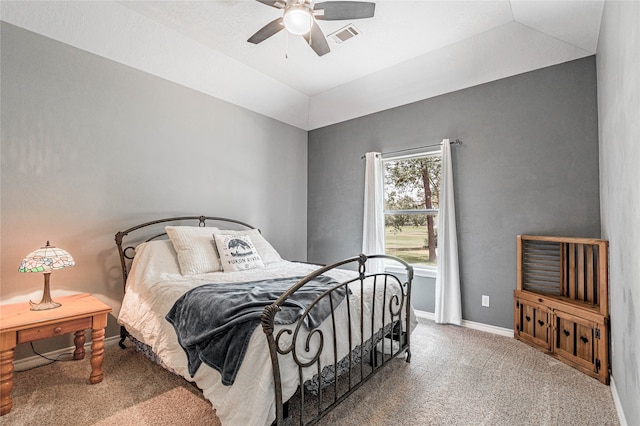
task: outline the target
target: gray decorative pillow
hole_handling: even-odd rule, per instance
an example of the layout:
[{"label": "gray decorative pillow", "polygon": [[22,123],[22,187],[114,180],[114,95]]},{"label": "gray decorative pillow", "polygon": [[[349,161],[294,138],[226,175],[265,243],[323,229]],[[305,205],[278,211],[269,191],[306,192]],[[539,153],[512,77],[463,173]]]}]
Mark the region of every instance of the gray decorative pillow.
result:
[{"label": "gray decorative pillow", "polygon": [[246,235],[235,235],[213,234],[223,271],[228,272],[239,271],[260,268],[265,266],[257,250],[252,242],[250,237]]}]

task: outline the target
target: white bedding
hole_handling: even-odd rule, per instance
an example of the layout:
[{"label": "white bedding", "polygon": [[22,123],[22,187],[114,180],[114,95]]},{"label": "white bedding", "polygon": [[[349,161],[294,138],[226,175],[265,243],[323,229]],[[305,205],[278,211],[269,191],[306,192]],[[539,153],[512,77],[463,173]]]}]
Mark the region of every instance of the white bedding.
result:
[{"label": "white bedding", "polygon": [[[270,425],[275,418],[275,408],[272,367],[266,339],[261,326],[253,333],[244,359],[232,386],[222,385],[219,372],[203,363],[193,378],[188,374],[186,354],[178,343],[175,331],[165,316],[179,297],[195,286],[212,283],[240,282],[276,278],[303,276],[316,270],[318,266],[283,261],[270,264],[264,268],[230,273],[216,272],[199,275],[182,276],[170,241],[155,241],[140,245],[136,250],[136,256],[128,278],[126,292],[118,320],[133,337],[149,345],[165,365],[188,380],[194,381],[216,410],[223,425]],[[280,361],[284,395],[285,401],[292,396],[297,386],[297,369],[290,356],[281,356]],[[333,364],[333,342],[329,338],[331,326],[330,321],[326,321],[320,328],[324,330],[325,336],[322,365]],[[341,358],[348,353],[348,331],[345,326],[337,332],[338,354]],[[353,289],[353,297],[349,298],[352,317],[360,314],[360,284],[358,280]],[[334,270],[327,274],[341,282],[356,276],[354,271]],[[336,322],[346,324],[346,303],[342,303],[336,311]],[[382,308],[382,294],[376,300],[376,326],[381,326]],[[361,343],[360,327],[352,325],[353,347]],[[316,371],[315,367],[307,370],[305,380],[312,377]],[[371,335],[371,329],[365,331],[362,340],[366,341]],[[411,315],[412,331],[416,323],[412,309]],[[365,306],[365,319],[370,313],[370,308]],[[385,316],[385,323],[390,321],[388,312]],[[365,287],[365,292],[371,294],[372,289]],[[309,357],[313,356],[313,347]]]}]

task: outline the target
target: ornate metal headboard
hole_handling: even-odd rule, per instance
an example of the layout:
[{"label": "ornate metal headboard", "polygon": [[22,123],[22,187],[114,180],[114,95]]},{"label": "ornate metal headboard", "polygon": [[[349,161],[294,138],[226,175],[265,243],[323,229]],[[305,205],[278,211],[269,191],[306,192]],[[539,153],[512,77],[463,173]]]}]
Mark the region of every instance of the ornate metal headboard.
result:
[{"label": "ornate metal headboard", "polygon": [[[166,232],[164,232],[164,226],[169,223],[176,225],[189,226],[196,226],[205,227],[207,221],[225,225],[237,228],[239,224],[241,228],[256,229],[253,226],[241,221],[227,218],[208,216],[181,216],[154,220],[137,225],[123,231],[119,231],[114,235],[120,258],[123,277],[123,287],[126,287],[130,264],[135,254],[135,248],[138,244],[166,237]],[[123,246],[123,240],[135,231],[140,231],[137,238],[131,238],[127,245]],[[158,232],[158,228],[154,225],[162,225],[162,232]]]}]

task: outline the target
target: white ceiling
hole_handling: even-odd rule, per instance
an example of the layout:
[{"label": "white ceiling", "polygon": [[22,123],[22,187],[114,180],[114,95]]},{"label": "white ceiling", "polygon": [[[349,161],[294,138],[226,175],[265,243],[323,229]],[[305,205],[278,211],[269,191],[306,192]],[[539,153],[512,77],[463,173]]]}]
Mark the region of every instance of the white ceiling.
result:
[{"label": "white ceiling", "polygon": [[410,1],[388,0],[376,1],[375,17],[369,19],[346,21],[318,21],[326,36],[350,23],[362,34],[340,45],[329,42],[332,52],[319,58],[302,38],[283,31],[255,46],[245,41],[255,32],[283,12],[253,0],[77,2],[2,1],[1,5],[2,20],[192,88],[306,130],[320,127],[493,80],[591,55],[596,51],[603,1]]}]

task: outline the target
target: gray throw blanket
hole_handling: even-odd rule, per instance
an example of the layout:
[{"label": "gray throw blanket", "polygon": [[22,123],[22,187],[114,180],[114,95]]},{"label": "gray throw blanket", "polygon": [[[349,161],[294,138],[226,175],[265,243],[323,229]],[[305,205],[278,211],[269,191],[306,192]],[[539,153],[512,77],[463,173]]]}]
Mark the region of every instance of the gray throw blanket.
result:
[{"label": "gray throw blanket", "polygon": [[[271,305],[287,290],[303,277],[291,278],[273,279],[243,283],[215,284],[206,284],[192,289],[179,298],[166,316],[175,329],[180,344],[187,354],[189,373],[193,376],[203,362],[221,373],[223,385],[233,384],[253,332],[260,323],[260,317],[265,307]],[[292,324],[301,316],[305,308],[322,293],[338,284],[335,280],[325,276],[319,276],[302,287],[287,300],[275,319],[275,324]],[[329,297],[324,297],[309,313],[305,320],[305,324],[309,330],[317,327],[331,312]],[[334,309],[345,297],[346,291],[344,286],[332,292]]]}]

